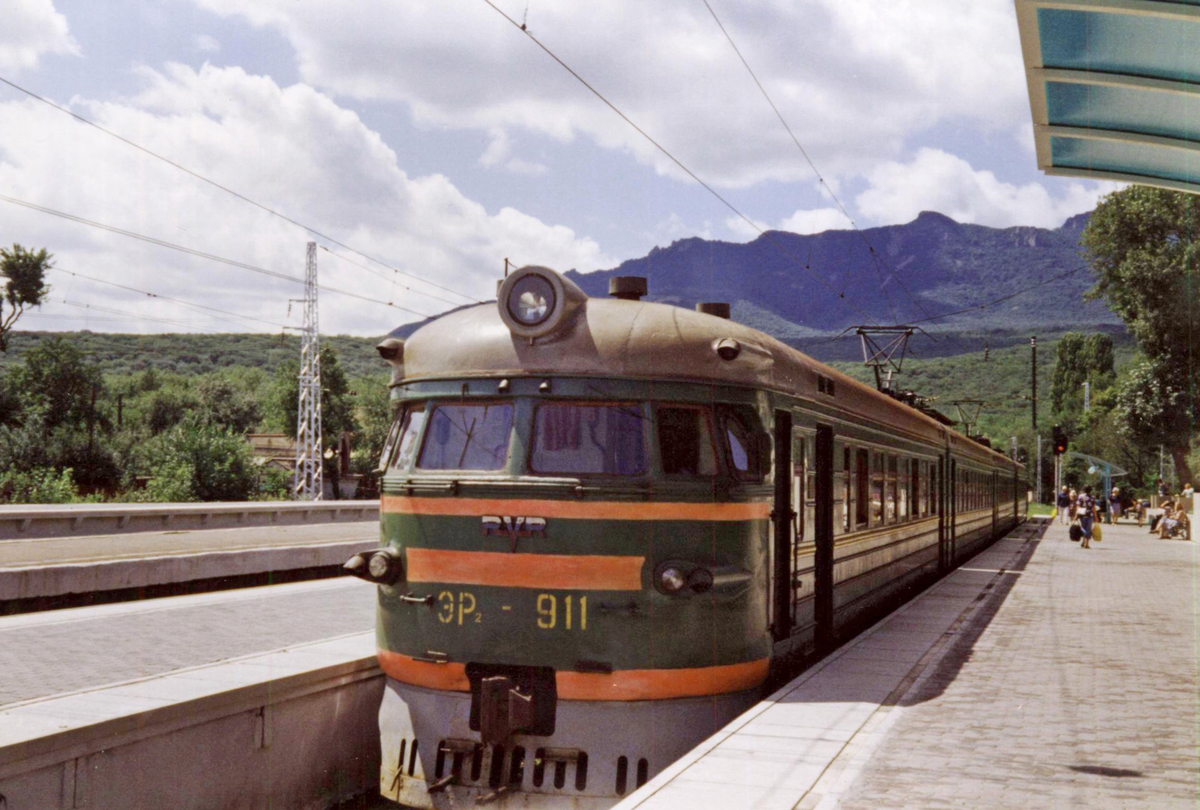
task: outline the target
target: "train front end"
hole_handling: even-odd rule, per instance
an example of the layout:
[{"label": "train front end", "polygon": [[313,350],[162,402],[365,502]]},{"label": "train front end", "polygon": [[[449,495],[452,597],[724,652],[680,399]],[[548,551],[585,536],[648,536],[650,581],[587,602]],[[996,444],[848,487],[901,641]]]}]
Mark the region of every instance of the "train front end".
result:
[{"label": "train front end", "polygon": [[[392,393],[398,412],[388,447],[381,505],[383,549],[349,563],[358,575],[378,584],[378,650],[388,680],[379,719],[382,738],[381,792],[392,800],[414,807],[508,806],[608,807],[753,703],[769,671],[770,642],[766,598],[770,487],[765,480],[764,396],[750,387],[704,383],[728,362],[715,354],[714,317],[631,300],[588,299],[571,282],[544,268],[521,268],[502,283],[498,303],[454,313],[426,326],[403,345],[393,341],[380,349],[396,366]],[[689,380],[688,363],[702,368]]]}]

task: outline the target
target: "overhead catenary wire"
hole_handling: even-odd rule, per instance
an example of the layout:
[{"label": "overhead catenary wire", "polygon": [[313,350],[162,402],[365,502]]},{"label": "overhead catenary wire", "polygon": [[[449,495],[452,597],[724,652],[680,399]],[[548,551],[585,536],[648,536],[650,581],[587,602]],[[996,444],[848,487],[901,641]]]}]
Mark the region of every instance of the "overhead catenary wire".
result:
[{"label": "overhead catenary wire", "polygon": [[[913,321],[906,325],[914,326],[918,324],[979,310],[985,309],[1007,301],[1044,286],[1070,277],[1082,271],[1086,267],[1078,267],[1042,280],[1000,297],[920,320]],[[804,344],[805,348],[823,345],[842,339],[848,334],[850,330],[846,330],[823,340]]]},{"label": "overhead catenary wire", "polygon": [[823,286],[868,320],[873,320],[841,292],[835,289],[818,273],[814,271],[761,227],[688,167],[678,158],[643,129],[539,39],[490,0],[481,0],[528,38],[567,72],[689,177],[702,187],[759,235],[766,239],[783,255],[805,270]]},{"label": "overhead catenary wire", "polygon": [[441,302],[449,304],[455,307],[460,307],[464,305],[460,302],[455,302],[437,295],[413,288],[395,280],[394,275],[390,278],[386,275],[364,265],[354,261],[324,246],[319,246],[321,250],[338,259],[349,264],[372,273],[378,276],[382,279],[390,282],[394,285],[398,284],[405,289],[411,292],[429,297]]},{"label": "overhead catenary wire", "polygon": [[[0,200],[55,216],[84,225],[212,261],[302,285],[305,283],[304,279],[291,275],[208,253],[167,241],[123,229],[4,195],[0,195]],[[338,288],[318,284],[318,289],[407,312],[427,319],[432,316],[407,307]]]},{"label": "overhead catenary wire", "polygon": [[886,281],[882,278],[881,265],[888,270],[888,280],[894,280],[924,315],[929,316],[926,320],[936,320],[938,316],[932,316],[919,300],[907,287],[886,261],[875,249],[846,207],[825,179],[808,152],[803,146],[747,60],[710,4],[708,0],[701,0],[728,42],[797,148],[813,172],[821,186],[853,228],[867,249],[873,263],[880,281],[880,288],[894,320],[897,320],[895,310],[886,289]]},{"label": "overhead catenary wire", "polygon": [[57,299],[53,302],[69,306],[124,316],[135,319],[187,327],[217,333],[217,330],[191,322],[181,321],[174,319],[143,315],[122,310],[94,304],[87,304],[69,301],[65,299]]},{"label": "overhead catenary wire", "polygon": [[215,181],[167,157],[147,148],[20,85],[0,75],[0,82],[36,100],[141,152],[165,163],[223,192],[231,195],[310,234],[402,275],[464,298],[473,303],[483,303],[468,295],[394,266],[325,234],[311,226],[294,219],[239,192]]},{"label": "overhead catenary wire", "polygon": [[255,317],[203,305],[132,287],[119,283],[55,266],[51,270],[132,292],[149,297],[182,305],[193,309],[216,313],[217,319],[231,323],[230,317],[256,322],[283,329],[293,329],[297,327]]}]

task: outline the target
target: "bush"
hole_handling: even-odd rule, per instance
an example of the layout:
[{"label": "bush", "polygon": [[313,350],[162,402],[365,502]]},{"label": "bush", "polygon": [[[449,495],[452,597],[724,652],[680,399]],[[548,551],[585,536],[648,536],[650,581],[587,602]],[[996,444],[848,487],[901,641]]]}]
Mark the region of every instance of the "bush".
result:
[{"label": "bush", "polygon": [[27,472],[8,470],[0,473],[0,503],[53,504],[71,503],[80,500],[72,478],[72,472],[69,468],[58,472],[52,469],[40,469]]},{"label": "bush", "polygon": [[260,471],[254,462],[249,444],[240,436],[228,430],[187,420],[158,437],[149,450],[151,480],[144,491],[148,500],[173,501],[177,500],[228,501],[248,500],[258,492]]}]

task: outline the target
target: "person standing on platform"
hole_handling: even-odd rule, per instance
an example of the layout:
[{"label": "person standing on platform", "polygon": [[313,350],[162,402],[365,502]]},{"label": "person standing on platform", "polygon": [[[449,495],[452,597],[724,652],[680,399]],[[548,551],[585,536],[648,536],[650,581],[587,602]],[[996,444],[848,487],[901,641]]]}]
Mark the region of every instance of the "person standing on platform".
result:
[{"label": "person standing on platform", "polygon": [[1165,479],[1160,478],[1157,485],[1158,499],[1158,506],[1161,507],[1168,497],[1169,491]]},{"label": "person standing on platform", "polygon": [[1097,504],[1096,499],[1092,497],[1090,485],[1086,485],[1076,501],[1076,513],[1080,522],[1080,527],[1082,531],[1081,548],[1090,548],[1093,526],[1097,516]]},{"label": "person standing on platform", "polygon": [[1067,485],[1063,485],[1056,499],[1056,507],[1060,520],[1060,524],[1065,525],[1069,524],[1070,520],[1068,513],[1071,503]]},{"label": "person standing on platform", "polygon": [[1120,489],[1117,487],[1113,487],[1109,495],[1109,513],[1111,516],[1111,521],[1114,525],[1118,523],[1121,513]]},{"label": "person standing on platform", "polygon": [[1077,516],[1077,503],[1078,495],[1076,490],[1073,488],[1068,492],[1069,503],[1068,509],[1069,521],[1073,522]]}]

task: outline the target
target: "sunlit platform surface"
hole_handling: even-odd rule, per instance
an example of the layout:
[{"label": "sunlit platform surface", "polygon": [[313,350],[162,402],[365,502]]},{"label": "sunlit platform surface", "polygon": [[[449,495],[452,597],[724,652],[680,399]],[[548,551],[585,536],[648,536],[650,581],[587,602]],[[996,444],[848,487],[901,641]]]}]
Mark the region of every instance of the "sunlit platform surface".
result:
[{"label": "sunlit platform surface", "polygon": [[998,543],[751,710],[622,802],[618,808],[722,808],[962,808],[1096,807],[1196,808],[1200,799],[1200,571],[1194,542],[1163,540],[1130,524],[1105,527],[1105,540],[1086,550],[1069,540],[1065,527],[1053,525],[1043,535],[1031,524]]}]

